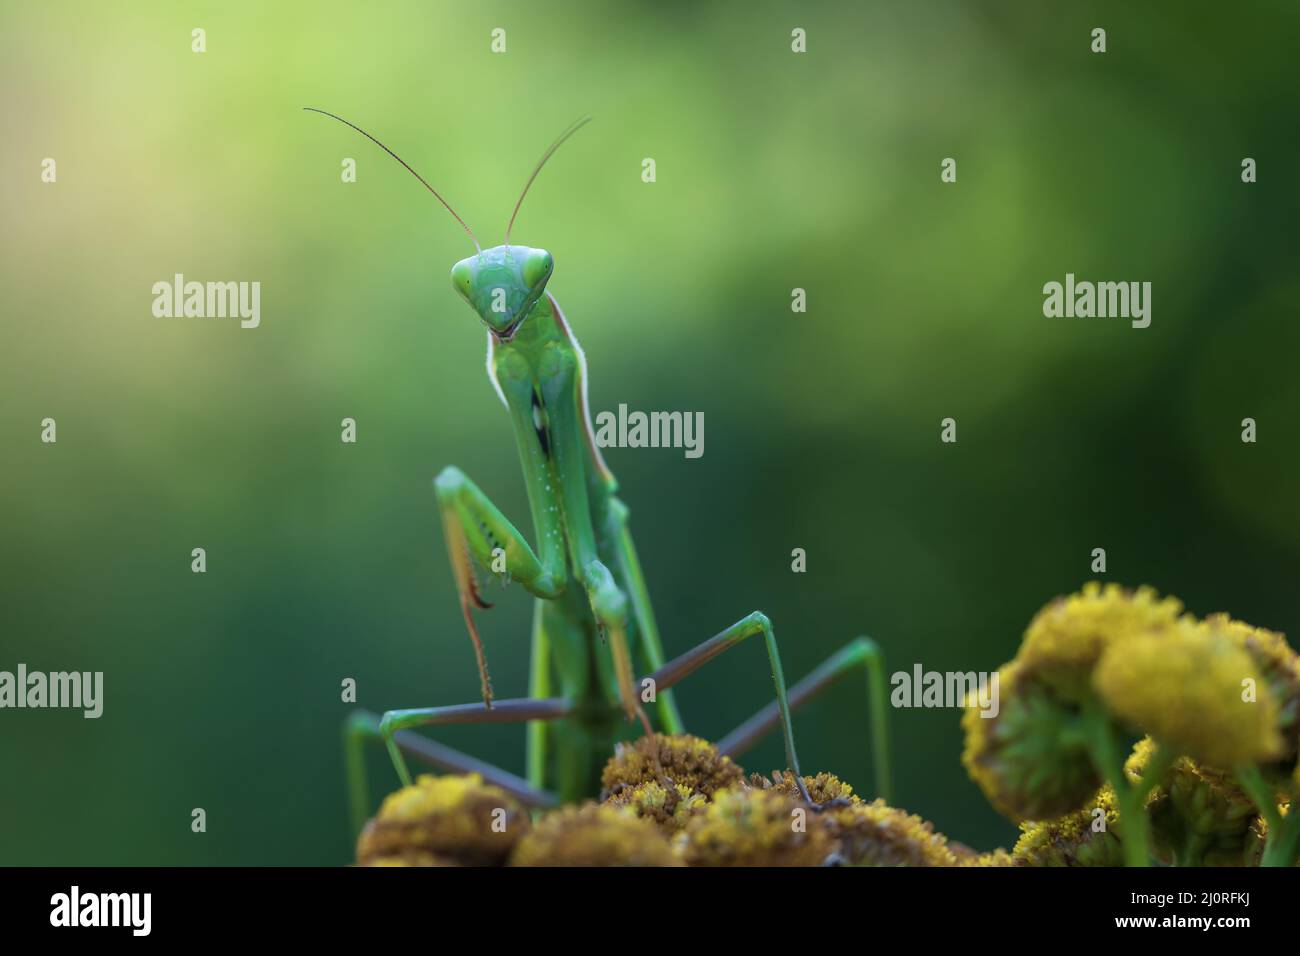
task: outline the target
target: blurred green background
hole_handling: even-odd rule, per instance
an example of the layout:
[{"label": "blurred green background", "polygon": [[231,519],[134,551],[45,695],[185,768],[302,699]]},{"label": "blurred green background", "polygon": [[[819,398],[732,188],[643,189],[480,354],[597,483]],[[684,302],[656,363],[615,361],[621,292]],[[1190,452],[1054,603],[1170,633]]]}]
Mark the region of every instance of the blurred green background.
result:
[{"label": "blurred green background", "polygon": [[[792,680],[858,633],[874,635],[898,669],[990,670],[1009,658],[1035,609],[1088,579],[1091,549],[1107,548],[1110,580],[1155,585],[1202,613],[1225,609],[1257,625],[1300,632],[1294,589],[1300,562],[1297,324],[1295,4],[947,3],[520,3],[216,4],[4,4],[0,22],[2,220],[0,669],[104,670],[105,716],[93,722],[71,711],[0,711],[0,864],[337,864],[350,859],[339,743],[344,676],[369,709],[475,701],[479,687],[443,547],[430,479],[454,462],[527,527],[525,496],[507,420],[483,373],[483,328],[449,287],[448,268],[471,249],[460,229],[406,173],[363,139],[301,106],[335,110],[379,135],[441,189],[487,243],[496,243],[527,172],[553,136],[579,114],[597,118],[550,163],[524,206],[513,239],[555,253],[554,291],[588,352],[593,407],[703,411],[707,446],[699,461],[669,449],[611,450],[671,656],[757,608],[772,616]],[[962,770],[955,711],[892,711],[898,803],[980,849],[1015,840]],[[717,737],[771,698],[766,659],[756,644],[724,657],[681,685],[680,702],[694,731]],[[806,708],[795,722],[803,761],[871,791],[862,690],[853,680]],[[1152,281],[1153,324],[1043,318],[1041,287],[1069,271],[1082,279]],[[152,284],[180,272],[189,279],[261,281],[262,324],[152,317]],[[525,693],[530,601],[512,590],[480,621],[499,694]],[[467,727],[438,738],[522,773],[523,730]],[[764,772],[783,764],[775,738],[743,762]],[[959,443],[940,444],[939,421],[957,418]],[[791,288],[808,289],[808,314],[790,313]],[[1089,52],[1092,27],[1108,29],[1108,53]],[[1258,160],[1259,183],[1240,183],[1242,157]],[[939,162],[958,159],[958,183],[940,184]],[[808,54],[790,53],[791,28],[807,29]],[[355,447],[338,440],[343,417],[359,422]],[[1258,444],[1239,441],[1244,416],[1258,419]],[[58,420],[58,444],[39,443],[44,417]],[[808,573],[791,573],[791,548],[808,549]],[[340,182],[342,158],[358,159],[359,182]],[[190,573],[193,547],[207,548],[208,573]],[[190,833],[191,808],[207,810],[208,833]],[[492,28],[507,29],[507,53],[489,52]],[[40,182],[42,158],[57,159],[58,183]],[[190,52],[192,28],[207,30],[207,53]],[[658,182],[641,182],[642,158],[656,159]],[[395,784],[376,752],[372,780]]]}]

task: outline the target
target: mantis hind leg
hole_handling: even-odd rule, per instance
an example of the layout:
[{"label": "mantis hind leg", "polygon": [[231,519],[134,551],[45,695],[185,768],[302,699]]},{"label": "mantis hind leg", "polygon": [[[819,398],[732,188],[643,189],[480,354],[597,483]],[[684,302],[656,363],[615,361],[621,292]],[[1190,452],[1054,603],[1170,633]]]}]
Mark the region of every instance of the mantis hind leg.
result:
[{"label": "mantis hind leg", "polygon": [[[886,684],[883,655],[876,643],[862,635],[840,649],[791,688],[788,696],[790,709],[796,709],[849,672],[861,668],[865,673],[870,717],[874,782],[877,795],[889,802],[891,798],[891,771],[887,729]],[[718,749],[722,754],[734,755],[745,752],[777,725],[781,718],[778,707],[773,703],[759,711],[718,742]]]},{"label": "mantis hind leg", "polygon": [[[616,533],[618,564],[627,587],[628,596],[641,639],[640,645],[643,657],[651,670],[657,670],[665,664],[662,644],[646,584],[628,524],[628,508],[615,497],[610,503],[611,514]],[[666,733],[679,734],[683,732],[684,726],[672,691],[666,688],[663,693],[656,692],[656,707]]]},{"label": "mantis hind leg", "polygon": [[628,719],[639,719],[647,736],[653,733],[653,729],[636,692],[635,679],[627,628],[630,602],[610,571],[599,559],[591,558],[581,569],[580,580],[587,592],[591,610],[603,639],[608,643],[614,667],[614,678],[621,707]]},{"label": "mantis hind leg", "polygon": [[[552,692],[551,663],[551,650],[550,641],[545,629],[543,604],[540,600],[535,602],[531,644],[529,695],[535,699],[551,697]],[[548,758],[549,727],[546,721],[535,720],[528,722],[526,730],[526,762],[528,783],[535,788],[543,788]]]}]

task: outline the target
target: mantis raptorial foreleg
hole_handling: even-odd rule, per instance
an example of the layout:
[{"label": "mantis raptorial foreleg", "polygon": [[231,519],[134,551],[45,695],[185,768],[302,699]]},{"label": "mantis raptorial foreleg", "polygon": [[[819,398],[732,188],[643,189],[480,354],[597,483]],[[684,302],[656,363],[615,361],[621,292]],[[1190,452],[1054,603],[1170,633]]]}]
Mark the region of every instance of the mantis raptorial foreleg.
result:
[{"label": "mantis raptorial foreleg", "polygon": [[[875,642],[866,637],[858,637],[830,657],[790,689],[788,696],[789,706],[793,711],[848,673],[859,668],[866,672],[870,717],[876,794],[887,802],[891,799],[890,768],[886,715],[887,694],[883,655]],[[746,751],[781,721],[781,713],[775,702],[766,706],[719,741],[717,745],[721,753],[734,756]]]},{"label": "mantis raptorial foreleg", "polygon": [[450,561],[458,590],[461,608],[473,643],[484,702],[492,707],[492,689],[484,651],[471,611],[472,607],[490,607],[479,594],[471,559],[477,559],[484,568],[492,568],[497,548],[503,552],[506,574],[536,597],[553,598],[561,593],[565,576],[564,550],[555,547],[543,548],[543,557],[539,558],[525,538],[480,489],[458,468],[452,466],[443,470],[435,480],[435,489],[441,513]]},{"label": "mantis raptorial foreleg", "polygon": [[[529,807],[549,808],[560,802],[557,796],[501,768],[409,731],[398,731],[393,736],[394,744],[403,752],[433,767],[455,773],[477,773],[488,783],[499,787]],[[380,716],[364,711],[357,711],[350,716],[345,726],[345,758],[353,832],[360,832],[369,814],[369,796],[365,771],[365,748],[369,742],[383,739]]]}]

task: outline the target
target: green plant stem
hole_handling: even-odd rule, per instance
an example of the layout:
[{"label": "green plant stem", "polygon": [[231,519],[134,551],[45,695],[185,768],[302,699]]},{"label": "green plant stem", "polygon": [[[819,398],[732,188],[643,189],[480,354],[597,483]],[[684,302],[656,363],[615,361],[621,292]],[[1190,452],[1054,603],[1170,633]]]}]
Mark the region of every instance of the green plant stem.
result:
[{"label": "green plant stem", "polygon": [[1270,837],[1266,844],[1260,867],[1287,867],[1294,866],[1300,853],[1300,824],[1296,823],[1300,817],[1295,813],[1291,813],[1283,820],[1274,839],[1274,831],[1270,828]]},{"label": "green plant stem", "polygon": [[1236,779],[1254,803],[1267,824],[1268,830],[1263,854],[1260,867],[1293,866],[1300,854],[1300,825],[1294,812],[1284,817],[1279,811],[1274,792],[1256,766],[1250,766],[1237,770]]},{"label": "green plant stem", "polygon": [[1139,793],[1138,788],[1129,785],[1124,772],[1120,738],[1117,730],[1100,709],[1086,711],[1086,718],[1090,726],[1090,750],[1094,763],[1115,791],[1122,830],[1121,843],[1126,867],[1146,867],[1150,865],[1150,833],[1144,805],[1145,792]]},{"label": "green plant stem", "polygon": [[1176,853],[1175,865],[1181,867],[1198,866],[1207,840],[1201,835],[1190,835]]},{"label": "green plant stem", "polygon": [[1238,772],[1237,778],[1252,798],[1268,825],[1268,831],[1260,867],[1290,867],[1295,865],[1300,857],[1300,812],[1293,801],[1289,812],[1283,817],[1276,804],[1275,795],[1256,767],[1251,767]]},{"label": "green plant stem", "polygon": [[1152,754],[1145,769],[1136,786],[1139,798],[1144,802],[1148,795],[1161,781],[1177,759],[1177,755],[1166,747],[1157,745]]},{"label": "green plant stem", "polygon": [[1238,770],[1236,774],[1237,781],[1250,797],[1269,826],[1268,843],[1273,843],[1283,823],[1271,788],[1264,779],[1258,768],[1253,765]]}]

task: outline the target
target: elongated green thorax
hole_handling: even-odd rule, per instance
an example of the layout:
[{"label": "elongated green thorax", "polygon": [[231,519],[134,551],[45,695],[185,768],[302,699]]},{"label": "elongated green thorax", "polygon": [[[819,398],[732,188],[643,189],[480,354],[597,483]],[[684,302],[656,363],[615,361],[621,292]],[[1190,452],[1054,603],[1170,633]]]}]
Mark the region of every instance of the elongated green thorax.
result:
[{"label": "elongated green thorax", "polygon": [[[562,693],[587,705],[589,735],[603,739],[611,732],[608,705],[616,701],[627,716],[643,716],[634,689],[633,641],[637,631],[630,627],[627,593],[608,554],[601,554],[601,540],[612,540],[596,522],[607,522],[615,483],[596,447],[587,406],[584,357],[553,298],[545,292],[513,328],[509,339],[489,330],[489,369],[509,411],[538,538],[538,557],[546,567],[562,567],[566,586],[585,594],[585,602],[565,601],[566,616],[547,615],[548,642],[558,666]],[[583,786],[588,786],[592,765],[568,759],[584,777]]]}]

